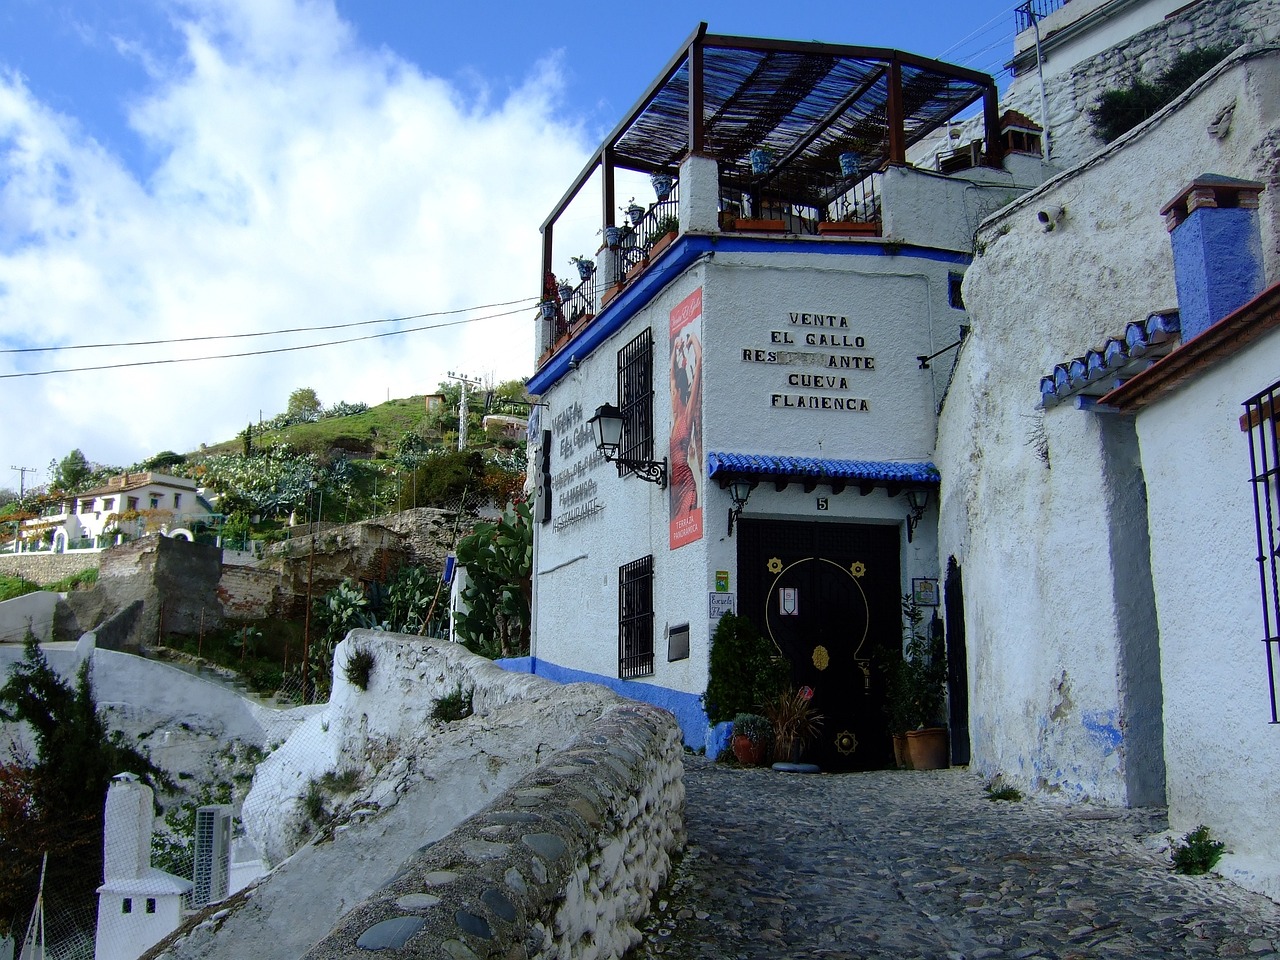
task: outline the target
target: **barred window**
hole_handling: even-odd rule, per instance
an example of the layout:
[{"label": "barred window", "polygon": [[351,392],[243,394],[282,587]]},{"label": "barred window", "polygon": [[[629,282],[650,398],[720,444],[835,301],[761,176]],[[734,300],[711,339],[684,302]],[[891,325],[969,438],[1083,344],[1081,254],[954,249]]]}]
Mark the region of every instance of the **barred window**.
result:
[{"label": "barred window", "polygon": [[651,555],[621,566],[619,572],[619,678],[625,678],[649,675],[654,673],[653,594],[653,557]]},{"label": "barred window", "polygon": [[1249,434],[1251,468],[1257,544],[1257,559],[1260,579],[1263,628],[1272,723],[1280,722],[1277,708],[1280,674],[1280,562],[1278,558],[1277,526],[1280,522],[1280,446],[1277,429],[1277,406],[1280,402],[1280,381],[1244,403],[1245,412],[1240,421],[1241,429]]},{"label": "barred window", "polygon": [[[618,403],[623,419],[623,427],[618,460],[646,463],[654,459],[653,366],[653,339],[651,328],[645,330],[622,348],[617,355],[617,389]],[[624,467],[619,463],[619,473],[624,476],[632,472],[634,468]]]}]

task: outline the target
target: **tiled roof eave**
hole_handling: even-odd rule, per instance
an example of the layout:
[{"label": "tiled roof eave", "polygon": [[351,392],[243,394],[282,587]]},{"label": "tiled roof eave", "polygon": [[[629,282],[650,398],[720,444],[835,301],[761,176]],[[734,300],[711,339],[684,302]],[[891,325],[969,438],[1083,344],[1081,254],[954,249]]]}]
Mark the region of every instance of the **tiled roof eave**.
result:
[{"label": "tiled roof eave", "polygon": [[1112,391],[1120,384],[1140,373],[1175,349],[1180,333],[1180,319],[1176,310],[1153,312],[1145,320],[1129,323],[1122,336],[1110,338],[1099,348],[1091,350],[1082,356],[1057,364],[1050,373],[1040,379],[1040,391],[1043,406],[1047,407],[1062,403],[1074,397],[1098,398]]},{"label": "tiled roof eave", "polygon": [[926,461],[874,461],[714,452],[708,454],[708,476],[724,486],[733,479],[742,478],[779,483],[826,484],[841,488],[850,484],[892,486],[933,486],[939,483],[940,475],[935,465]]},{"label": "tiled roof eave", "polygon": [[1121,384],[1101,398],[1100,402],[1115,410],[1130,412],[1157,400],[1169,393],[1207,367],[1232,354],[1264,334],[1280,326],[1280,282],[1265,290],[1252,300],[1168,354],[1148,369]]}]

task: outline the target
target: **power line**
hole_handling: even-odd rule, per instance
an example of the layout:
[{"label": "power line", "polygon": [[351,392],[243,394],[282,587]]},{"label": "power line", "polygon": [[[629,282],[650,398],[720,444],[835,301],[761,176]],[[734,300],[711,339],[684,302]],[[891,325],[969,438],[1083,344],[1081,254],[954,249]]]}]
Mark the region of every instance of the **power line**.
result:
[{"label": "power line", "polygon": [[173,358],[128,362],[73,368],[66,368],[16,373],[0,374],[0,379],[7,379],[44,376],[58,374],[92,372],[127,368],[261,356],[341,345],[466,324],[478,321],[514,315],[525,311],[523,307],[518,309],[482,316],[363,336],[334,341],[228,354],[199,357]]},{"label": "power line", "polygon": [[985,23],[975,28],[972,32],[953,44],[938,55],[938,59],[943,59],[978,35],[990,32],[991,26],[1013,14],[1021,4],[1017,4],[997,14]]},{"label": "power line", "polygon": [[115,348],[162,345],[218,340],[238,339],[304,332],[323,331],[405,321],[437,316],[441,316],[534,302],[537,297],[527,297],[517,300],[397,317],[306,327],[299,327],[268,331],[228,334],[207,335],[181,338],[125,342],[0,349],[0,354],[16,354],[88,349]]}]

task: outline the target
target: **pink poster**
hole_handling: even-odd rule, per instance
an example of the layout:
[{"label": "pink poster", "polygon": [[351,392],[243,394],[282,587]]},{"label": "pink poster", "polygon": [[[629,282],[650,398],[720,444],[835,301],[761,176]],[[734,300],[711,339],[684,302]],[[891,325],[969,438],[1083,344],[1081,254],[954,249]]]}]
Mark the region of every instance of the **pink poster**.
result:
[{"label": "pink poster", "polygon": [[703,364],[701,335],[702,289],[698,288],[670,312],[670,385],[671,407],[669,500],[670,506],[669,537],[671,550],[699,540],[703,533],[703,495],[705,487],[701,405]]}]

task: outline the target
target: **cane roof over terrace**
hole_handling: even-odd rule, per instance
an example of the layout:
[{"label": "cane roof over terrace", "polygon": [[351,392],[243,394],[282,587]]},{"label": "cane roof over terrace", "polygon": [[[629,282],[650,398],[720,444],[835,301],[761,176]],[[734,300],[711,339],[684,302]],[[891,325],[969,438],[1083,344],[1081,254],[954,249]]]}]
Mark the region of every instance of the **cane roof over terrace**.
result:
[{"label": "cane roof over terrace", "polygon": [[[777,190],[817,205],[829,203],[848,187],[837,176],[841,153],[857,152],[864,172],[887,163],[905,163],[906,148],[983,98],[988,135],[986,162],[998,165],[997,90],[990,75],[891,49],[707,34],[703,22],[592,158],[543,226],[547,230],[598,165],[606,167],[604,215],[612,223],[612,168],[616,166],[648,172],[671,171],[689,153],[715,157],[720,163],[722,187]],[[753,174],[750,153],[756,148],[766,148],[773,156],[768,173]]]}]

